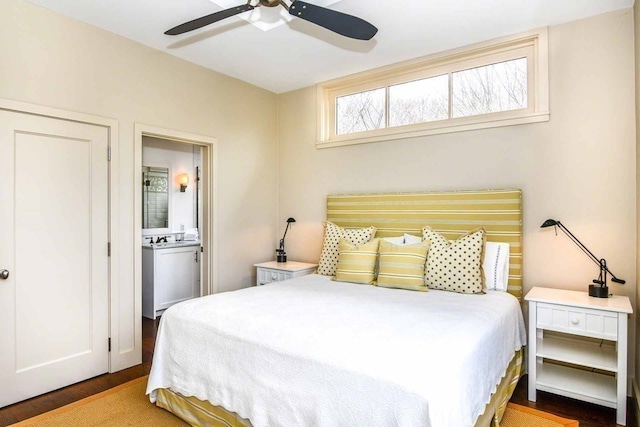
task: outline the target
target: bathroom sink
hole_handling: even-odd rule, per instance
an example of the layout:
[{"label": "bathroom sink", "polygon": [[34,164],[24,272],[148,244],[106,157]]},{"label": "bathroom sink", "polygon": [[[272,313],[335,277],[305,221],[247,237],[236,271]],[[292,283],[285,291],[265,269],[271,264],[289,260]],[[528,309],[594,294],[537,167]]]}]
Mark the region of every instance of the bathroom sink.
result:
[{"label": "bathroom sink", "polygon": [[147,242],[143,244],[144,247],[160,249],[165,248],[183,247],[190,246],[199,246],[201,242],[197,241],[182,241],[180,242],[157,243],[151,244]]}]

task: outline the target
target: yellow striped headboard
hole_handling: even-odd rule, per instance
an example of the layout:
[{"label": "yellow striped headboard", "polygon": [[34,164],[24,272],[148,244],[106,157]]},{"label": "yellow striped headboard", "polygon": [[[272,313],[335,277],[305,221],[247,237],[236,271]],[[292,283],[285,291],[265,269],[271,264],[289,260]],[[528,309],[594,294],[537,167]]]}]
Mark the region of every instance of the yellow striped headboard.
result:
[{"label": "yellow striped headboard", "polygon": [[480,227],[485,227],[488,241],[507,242],[510,246],[510,263],[508,292],[522,300],[522,197],[521,190],[486,190],[484,191],[470,191],[380,194],[332,195],[327,196],[327,220],[346,228],[375,226],[377,230],[376,237],[396,236],[405,233],[421,236],[422,226],[427,225],[452,240],[463,234]]}]

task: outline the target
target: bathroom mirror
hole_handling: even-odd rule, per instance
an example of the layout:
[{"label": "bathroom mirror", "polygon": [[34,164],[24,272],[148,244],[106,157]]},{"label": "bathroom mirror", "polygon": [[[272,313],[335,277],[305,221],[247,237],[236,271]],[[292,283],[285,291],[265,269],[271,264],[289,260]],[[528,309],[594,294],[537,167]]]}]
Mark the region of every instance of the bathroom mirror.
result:
[{"label": "bathroom mirror", "polygon": [[143,172],[142,183],[143,187],[142,196],[142,229],[169,229],[169,169],[162,167],[143,166]]}]

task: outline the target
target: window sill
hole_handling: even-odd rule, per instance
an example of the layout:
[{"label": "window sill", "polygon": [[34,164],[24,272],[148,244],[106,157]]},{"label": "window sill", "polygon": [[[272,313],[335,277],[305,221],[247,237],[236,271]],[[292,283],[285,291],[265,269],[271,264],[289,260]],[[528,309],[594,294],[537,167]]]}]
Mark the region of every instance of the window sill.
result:
[{"label": "window sill", "polygon": [[412,125],[411,130],[398,131],[398,128],[384,129],[371,132],[367,132],[366,136],[362,134],[341,135],[330,140],[324,141],[317,141],[316,148],[320,149],[368,143],[410,138],[433,135],[491,128],[543,122],[549,121],[550,117],[549,111],[525,114],[520,114],[516,117],[505,117],[492,119],[488,120],[475,117],[471,121],[466,119],[459,123],[451,123],[451,120],[444,123],[433,123],[425,125],[420,125],[419,129]]}]

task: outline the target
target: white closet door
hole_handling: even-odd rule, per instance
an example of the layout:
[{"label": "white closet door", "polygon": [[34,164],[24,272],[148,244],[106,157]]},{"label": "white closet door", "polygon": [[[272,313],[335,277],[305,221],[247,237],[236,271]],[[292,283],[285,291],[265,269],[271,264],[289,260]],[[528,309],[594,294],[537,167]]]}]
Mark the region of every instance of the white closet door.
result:
[{"label": "white closet door", "polygon": [[107,251],[108,235],[108,130],[103,127],[7,111],[0,111],[0,269],[5,271],[6,280],[0,273],[0,407],[19,401],[104,373],[108,371],[108,331],[109,260]]}]

